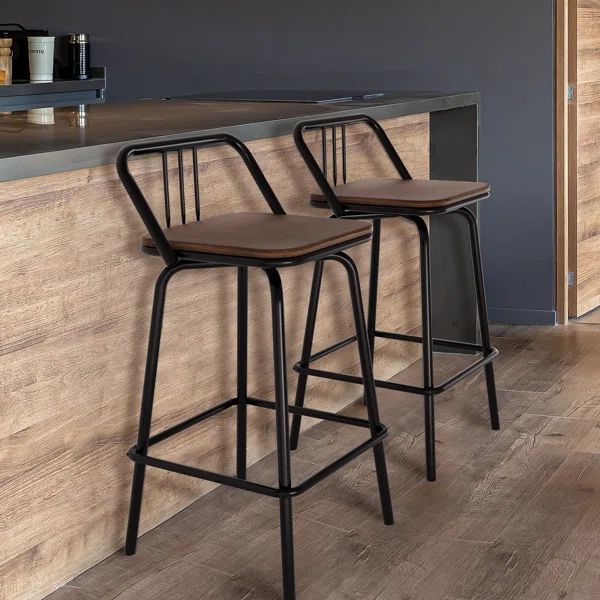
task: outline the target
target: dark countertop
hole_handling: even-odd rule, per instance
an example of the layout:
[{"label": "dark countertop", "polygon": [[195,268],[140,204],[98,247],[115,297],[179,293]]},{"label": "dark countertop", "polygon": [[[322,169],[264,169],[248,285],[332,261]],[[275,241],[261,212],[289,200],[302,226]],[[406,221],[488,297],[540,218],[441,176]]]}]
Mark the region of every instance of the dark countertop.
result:
[{"label": "dark countertop", "polygon": [[77,113],[77,107],[54,108],[54,124],[38,124],[40,112],[22,111],[0,114],[0,181],[7,181],[113,163],[119,150],[127,143],[162,140],[221,132],[227,132],[245,141],[267,138],[290,134],[295,124],[303,118],[325,116],[332,114],[346,115],[361,112],[380,119],[430,112],[478,104],[480,93],[386,92],[383,96],[367,99],[332,103],[278,102],[185,98],[166,100],[149,100],[89,106],[85,108],[85,117]]}]

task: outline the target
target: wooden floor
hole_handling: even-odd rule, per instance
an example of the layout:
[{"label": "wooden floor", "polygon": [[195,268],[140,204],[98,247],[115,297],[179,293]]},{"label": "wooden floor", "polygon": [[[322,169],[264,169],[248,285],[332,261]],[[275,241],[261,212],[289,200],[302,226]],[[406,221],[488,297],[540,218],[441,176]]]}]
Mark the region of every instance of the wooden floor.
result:
[{"label": "wooden floor", "polygon": [[[368,454],[295,501],[295,532],[298,599],[303,600],[341,599],[350,600],[598,600],[600,596],[600,315],[561,328],[493,327],[495,342],[500,350],[497,373],[503,428],[497,433],[489,428],[483,379],[470,380],[437,400],[438,482],[425,482],[421,398],[389,392],[380,392],[382,420],[392,428],[387,450],[396,521],[391,528],[380,523],[372,456]],[[277,501],[221,487],[142,538],[135,558],[117,553],[48,597],[52,600],[265,600],[281,598]],[[294,457],[296,474],[304,477],[365,435],[329,424],[319,424],[305,434]],[[269,483],[276,480],[272,455],[250,469],[251,475]],[[465,359],[439,354],[437,373],[442,374]],[[398,379],[417,382],[419,378],[419,364],[403,372]],[[360,402],[347,411],[356,414],[364,412]]]}]

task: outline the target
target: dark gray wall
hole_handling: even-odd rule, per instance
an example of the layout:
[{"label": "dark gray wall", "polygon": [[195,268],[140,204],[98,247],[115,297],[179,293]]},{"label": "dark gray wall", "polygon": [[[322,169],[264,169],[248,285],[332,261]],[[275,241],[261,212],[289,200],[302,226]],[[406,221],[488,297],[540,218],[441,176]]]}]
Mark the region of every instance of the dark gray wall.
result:
[{"label": "dark gray wall", "polygon": [[3,6],[2,20],[18,20],[31,27],[48,27],[57,32],[74,30],[90,32],[93,43],[93,63],[108,66],[110,100],[183,94],[200,91],[258,87],[352,87],[359,88],[480,90],[483,95],[480,176],[493,184],[494,196],[482,209],[482,236],[492,317],[506,321],[543,322],[553,319],[554,295],[553,148],[553,0],[370,0],[306,0],[294,3],[277,0],[213,0],[209,1],[161,0],[63,0],[59,3],[30,0]]}]

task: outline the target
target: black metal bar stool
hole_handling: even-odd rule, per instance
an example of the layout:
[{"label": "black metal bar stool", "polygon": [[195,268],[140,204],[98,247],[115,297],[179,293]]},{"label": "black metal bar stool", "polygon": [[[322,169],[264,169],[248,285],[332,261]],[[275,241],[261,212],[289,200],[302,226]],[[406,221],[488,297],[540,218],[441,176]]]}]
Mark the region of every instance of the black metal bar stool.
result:
[{"label": "black metal bar stool", "polygon": [[[486,183],[446,181],[413,180],[381,125],[368,115],[302,121],[297,124],[294,134],[296,145],[322,192],[311,194],[310,203],[314,207],[331,209],[334,217],[341,219],[371,219],[374,225],[371,256],[367,329],[372,353],[376,337],[421,343],[423,354],[423,387],[375,379],[376,386],[424,396],[426,460],[427,480],[434,481],[436,476],[434,398],[468,376],[485,368],[491,425],[494,430],[500,428],[493,364],[498,351],[491,346],[476,216],[466,207],[489,196],[489,187]],[[468,222],[482,344],[432,338],[431,318],[430,240],[425,216],[450,214],[460,214]],[[376,317],[381,231],[381,218],[401,217],[415,223],[420,241],[422,336],[415,336],[380,330],[376,326]],[[384,178],[347,182],[346,127],[357,123],[366,123],[376,136],[397,171],[399,178]],[[301,359],[294,368],[300,374],[295,403],[297,407],[303,407],[308,375],[362,384],[362,378],[310,367],[313,362],[357,340],[352,336],[316,353],[312,352],[313,335],[318,306],[318,291],[323,269],[317,264],[313,279],[313,296],[309,307],[305,339]],[[433,371],[433,345],[482,354],[481,358],[443,382],[435,385]],[[320,167],[303,137],[306,130],[320,130],[322,143],[322,163]],[[301,414],[297,412],[292,421],[291,448],[296,449],[299,438]],[[338,132],[341,136],[342,183],[338,186]],[[327,161],[328,147],[327,130],[331,132],[332,168],[328,170]],[[332,171],[333,185],[329,182],[328,171]]]},{"label": "black metal bar stool", "polygon": [[[250,491],[279,499],[284,599],[291,600],[295,598],[292,520],[292,498],[304,492],[367,450],[373,448],[384,522],[392,525],[393,518],[383,445],[388,430],[380,423],[358,275],[354,262],[342,251],[371,239],[371,223],[363,221],[346,222],[317,217],[287,215],[249,150],[243,143],[230,135],[220,134],[162,143],[129,146],[121,151],[117,160],[118,174],[148,231],[142,241],[142,252],[161,256],[166,266],[156,281],[137,443],[127,453],[135,464],[125,551],[129,556],[136,550],[145,468],[150,466]],[[238,268],[238,290],[237,397],[151,436],[151,420],[166,290],[172,276],[185,269],[224,268]],[[353,418],[327,412],[288,406],[282,285],[278,268],[313,262],[320,266],[326,259],[340,263],[347,273],[366,399],[367,419]],[[235,213],[200,220],[198,153],[199,148],[221,144],[232,146],[241,157],[269,206],[271,213]],[[234,477],[148,455],[150,447],[231,407],[237,407],[237,471]],[[367,440],[298,485],[292,486],[288,418],[290,412],[365,428],[371,432]],[[247,391],[248,267],[258,267],[266,273],[270,286],[273,335],[275,402],[249,397]],[[248,405],[275,410],[279,485],[274,487],[246,480],[246,413]],[[129,159],[146,155],[162,156],[165,205],[167,228],[163,229],[159,224],[129,169]],[[177,158],[182,224],[172,226],[169,196],[169,155]],[[196,222],[185,223],[184,154],[192,157]]]}]

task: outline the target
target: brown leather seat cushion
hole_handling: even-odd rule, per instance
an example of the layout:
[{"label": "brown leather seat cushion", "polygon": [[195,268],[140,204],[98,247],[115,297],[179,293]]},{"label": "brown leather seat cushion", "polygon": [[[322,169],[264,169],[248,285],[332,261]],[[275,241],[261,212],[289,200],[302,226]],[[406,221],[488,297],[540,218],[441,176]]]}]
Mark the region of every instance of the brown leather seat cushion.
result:
[{"label": "brown leather seat cushion", "polygon": [[[172,227],[163,231],[173,247],[177,250],[221,255],[249,257],[267,259],[282,259],[303,256],[336,245],[370,235],[372,226],[370,222],[357,220],[346,220],[296,215],[277,215],[265,213],[234,213],[204,219],[200,221]],[[142,239],[142,244],[147,247],[154,247],[154,242],[147,233]]]},{"label": "brown leather seat cushion", "polygon": [[[446,181],[428,180],[403,180],[395,178],[379,178],[352,182],[334,187],[334,191],[342,204],[352,204],[385,206],[401,208],[442,208],[471,200],[489,193],[490,188],[489,184],[478,182]],[[312,201],[320,202],[325,201],[325,197],[320,193],[314,193],[310,195]]]}]

